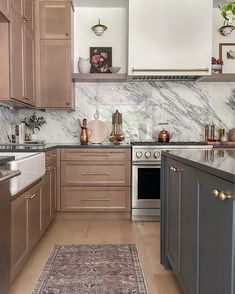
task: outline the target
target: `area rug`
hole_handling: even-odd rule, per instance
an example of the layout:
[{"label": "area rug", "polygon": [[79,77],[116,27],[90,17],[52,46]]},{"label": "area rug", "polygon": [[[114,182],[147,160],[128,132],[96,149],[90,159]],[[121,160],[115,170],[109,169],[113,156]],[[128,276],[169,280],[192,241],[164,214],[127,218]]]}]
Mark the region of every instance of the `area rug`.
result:
[{"label": "area rug", "polygon": [[140,264],[137,249],[134,244],[124,244],[120,245],[55,245],[31,294],[107,294],[148,294]]}]

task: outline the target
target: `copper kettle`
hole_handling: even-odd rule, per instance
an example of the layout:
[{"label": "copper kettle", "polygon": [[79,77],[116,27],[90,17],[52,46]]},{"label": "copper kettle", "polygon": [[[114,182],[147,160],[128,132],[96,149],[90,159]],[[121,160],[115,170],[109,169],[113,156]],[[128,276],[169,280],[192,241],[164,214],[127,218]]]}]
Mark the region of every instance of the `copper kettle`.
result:
[{"label": "copper kettle", "polygon": [[168,132],[168,131],[164,129],[160,131],[158,135],[158,142],[163,142],[161,143],[169,142],[173,135]]}]

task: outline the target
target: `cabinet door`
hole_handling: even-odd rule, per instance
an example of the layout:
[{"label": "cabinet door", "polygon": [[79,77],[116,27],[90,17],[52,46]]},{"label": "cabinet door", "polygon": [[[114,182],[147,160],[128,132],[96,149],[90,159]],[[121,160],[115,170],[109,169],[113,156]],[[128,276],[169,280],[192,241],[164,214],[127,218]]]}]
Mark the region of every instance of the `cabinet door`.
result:
[{"label": "cabinet door", "polygon": [[9,0],[1,0],[0,3],[0,11],[9,21],[10,17],[10,4]]},{"label": "cabinet door", "polygon": [[61,194],[61,205],[62,211],[130,211],[130,187],[62,187]]},{"label": "cabinet door", "polygon": [[48,226],[50,222],[51,208],[51,175],[49,170],[47,170],[46,173],[43,178],[42,185],[42,230],[45,231]]},{"label": "cabinet door", "polygon": [[180,172],[172,171],[176,166],[174,161],[168,159],[166,167],[166,186],[167,208],[166,229],[167,233],[166,242],[166,254],[176,274],[179,275],[180,267],[180,197],[181,177]]},{"label": "cabinet door", "polygon": [[[131,75],[150,74],[160,75],[177,74],[173,69],[178,69],[188,74],[187,70],[200,69],[190,72],[190,74],[210,74],[203,69],[210,69],[212,44],[212,0],[181,0],[179,5],[178,1],[152,0],[147,0],[147,6],[145,0],[129,0],[129,69],[128,73]],[[198,15],[200,15],[200,25],[198,21]],[[161,69],[166,71],[162,73]]]},{"label": "cabinet door", "polygon": [[40,73],[41,79],[41,107],[54,107],[71,108],[72,95],[71,86],[72,85],[71,78],[71,45],[70,41],[64,40],[41,40],[41,69]]},{"label": "cabinet door", "polygon": [[56,182],[57,184],[56,180],[57,174],[56,167],[55,164],[52,168],[51,173],[50,171],[51,177],[51,195],[50,212],[50,217],[52,221],[55,218],[56,214]]},{"label": "cabinet door", "polygon": [[71,6],[70,2],[61,2],[52,1],[48,2],[44,2],[40,3],[40,28],[41,32],[40,35],[42,39],[70,39],[71,37]]},{"label": "cabinet door", "polygon": [[28,253],[28,244],[27,211],[27,203],[26,194],[23,194],[16,199],[12,201],[11,206],[11,257],[12,255],[11,262],[11,279],[13,279],[19,270],[22,266]]},{"label": "cabinet door", "polygon": [[10,52],[11,74],[11,97],[13,98],[24,102],[25,101],[24,96],[24,60],[23,56],[24,52],[23,53],[24,35],[24,26],[22,17],[19,17],[12,9],[10,28],[10,38],[11,42],[10,47]]},{"label": "cabinet door", "polygon": [[197,275],[197,260],[198,256],[197,251],[197,233],[198,223],[197,210],[198,197],[197,193],[198,183],[198,172],[194,169],[186,165],[178,164],[176,165],[180,168],[181,178],[180,216],[180,270],[179,277],[183,286],[184,292],[188,294],[198,294]]},{"label": "cabinet door", "polygon": [[29,246],[29,250],[33,249],[36,244],[38,241],[41,235],[42,230],[41,215],[41,188],[40,184],[39,184],[29,191],[31,192],[26,196],[28,199],[28,224]]},{"label": "cabinet door", "polygon": [[24,60],[26,61],[24,65],[24,78],[25,76],[24,85],[24,92],[25,102],[30,104],[35,105],[34,81],[34,37],[32,31],[30,30],[25,26],[24,31]]},{"label": "cabinet door", "polygon": [[199,294],[206,294],[210,293],[217,294],[229,294],[234,293],[234,267],[235,258],[234,237],[234,199],[228,199],[223,201],[216,197],[213,196],[213,190],[223,191],[231,195],[234,195],[234,185],[231,183],[211,175],[202,173],[200,178],[199,191],[199,257]]},{"label": "cabinet door", "polygon": [[34,29],[34,0],[24,0],[24,12],[25,24],[29,29],[33,31]]},{"label": "cabinet door", "polygon": [[19,16],[23,16],[23,12],[24,0],[11,0],[11,6],[14,10]]},{"label": "cabinet door", "polygon": [[101,162],[96,162],[93,164],[87,164],[87,162],[83,162],[75,161],[76,162],[68,161],[63,161],[61,164],[61,185],[72,186],[81,185],[88,186],[86,185],[93,186],[102,185],[111,186],[109,185],[116,186],[121,186],[126,185],[127,187],[130,183],[129,165],[125,162],[120,162],[117,164],[108,165]]}]

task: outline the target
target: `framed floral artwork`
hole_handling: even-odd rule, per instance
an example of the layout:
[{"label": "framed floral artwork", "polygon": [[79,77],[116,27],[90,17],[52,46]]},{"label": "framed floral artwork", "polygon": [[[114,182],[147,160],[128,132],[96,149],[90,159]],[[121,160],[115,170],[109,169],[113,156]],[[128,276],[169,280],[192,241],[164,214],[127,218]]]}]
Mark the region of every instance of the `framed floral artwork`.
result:
[{"label": "framed floral artwork", "polygon": [[235,43],[220,43],[219,46],[219,58],[223,60],[223,64],[222,73],[235,73]]},{"label": "framed floral artwork", "polygon": [[112,47],[90,47],[90,51],[91,69],[91,73],[111,73],[110,69],[108,68],[112,67]]}]

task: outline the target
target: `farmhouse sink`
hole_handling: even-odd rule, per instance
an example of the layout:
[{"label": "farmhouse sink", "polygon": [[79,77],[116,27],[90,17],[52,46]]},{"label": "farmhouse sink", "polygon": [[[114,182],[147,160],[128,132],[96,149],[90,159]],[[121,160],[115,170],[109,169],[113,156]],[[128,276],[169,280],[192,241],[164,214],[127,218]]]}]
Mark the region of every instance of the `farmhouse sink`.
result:
[{"label": "farmhouse sink", "polygon": [[11,161],[6,164],[6,168],[12,170],[18,170],[22,173],[17,177],[13,178],[10,181],[10,191],[12,196],[16,195],[18,193],[42,177],[45,173],[45,154],[40,152],[41,153],[34,153],[18,152],[14,153],[14,152],[9,153],[5,152],[0,152],[0,156],[15,156],[15,160]]}]

